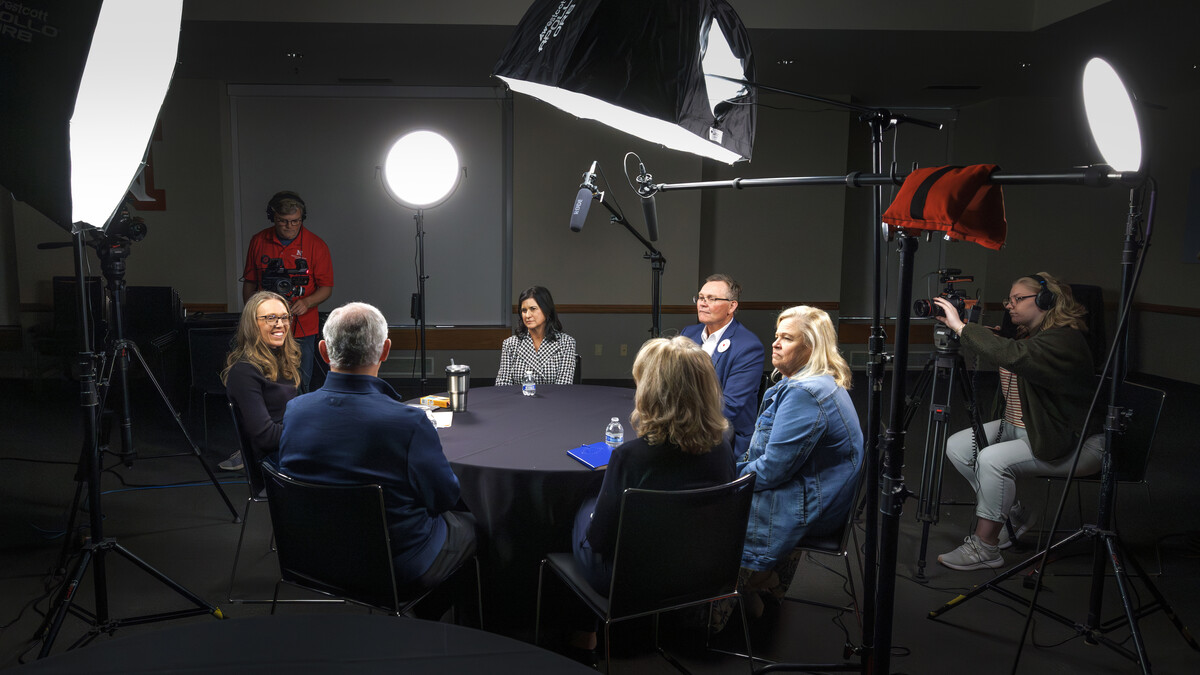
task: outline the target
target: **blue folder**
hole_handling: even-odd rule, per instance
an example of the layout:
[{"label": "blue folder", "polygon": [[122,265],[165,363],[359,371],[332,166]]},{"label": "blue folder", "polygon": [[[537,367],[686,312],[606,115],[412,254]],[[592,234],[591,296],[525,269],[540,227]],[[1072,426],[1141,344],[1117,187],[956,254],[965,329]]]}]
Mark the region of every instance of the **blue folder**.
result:
[{"label": "blue folder", "polygon": [[589,444],[585,444],[567,451],[569,455],[592,470],[601,469],[606,467],[609,461],[612,450],[605,441]]}]

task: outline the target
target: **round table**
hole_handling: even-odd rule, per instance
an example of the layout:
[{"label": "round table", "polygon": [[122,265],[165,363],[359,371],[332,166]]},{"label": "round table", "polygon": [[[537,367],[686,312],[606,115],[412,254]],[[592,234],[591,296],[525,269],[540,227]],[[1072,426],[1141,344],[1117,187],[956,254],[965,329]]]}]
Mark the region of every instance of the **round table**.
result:
[{"label": "round table", "polygon": [[100,641],[81,649],[62,653],[21,667],[20,673],[107,674],[182,672],[193,673],[422,673],[595,673],[591,669],[552,652],[499,635],[444,623],[364,614],[319,614],[263,616],[225,620],[205,620]]},{"label": "round table", "polygon": [[624,424],[627,441],[635,437],[628,420],[633,408],[634,389],[581,385],[538,385],[536,397],[524,397],[520,387],[482,387],[468,391],[467,411],[454,413],[452,426],[438,430],[444,453],[460,480],[462,499],[477,519],[482,537],[480,556],[484,571],[485,627],[508,634],[528,635],[533,629],[538,564],[547,552],[570,550],[570,533],[576,511],[585,499],[598,494],[604,471],[592,471],[567,454],[568,449],[603,440],[606,424],[615,416]]}]

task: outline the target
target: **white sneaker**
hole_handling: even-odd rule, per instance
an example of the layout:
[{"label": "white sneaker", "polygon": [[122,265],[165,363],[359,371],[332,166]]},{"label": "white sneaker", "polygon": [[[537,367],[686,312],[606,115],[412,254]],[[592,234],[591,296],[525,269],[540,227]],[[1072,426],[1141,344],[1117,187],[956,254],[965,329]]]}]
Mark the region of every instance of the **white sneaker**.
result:
[{"label": "white sneaker", "polygon": [[225,471],[235,471],[242,470],[244,466],[241,453],[242,452],[238,451],[228,458],[218,464],[218,468]]},{"label": "white sneaker", "polygon": [[982,542],[976,535],[972,534],[964,539],[964,543],[951,552],[938,556],[938,562],[947,567],[956,570],[965,571],[988,568],[998,568],[1004,566],[1004,561],[998,546],[991,546]]},{"label": "white sneaker", "polygon": [[[1015,539],[1018,539],[1030,530],[1039,520],[1040,514],[1035,511],[1025,509],[1018,501],[1010,508],[1008,520],[1011,524],[1015,534]],[[1013,542],[1009,535],[1007,523],[1001,530],[998,536],[998,548],[1004,550],[1010,548]]]}]

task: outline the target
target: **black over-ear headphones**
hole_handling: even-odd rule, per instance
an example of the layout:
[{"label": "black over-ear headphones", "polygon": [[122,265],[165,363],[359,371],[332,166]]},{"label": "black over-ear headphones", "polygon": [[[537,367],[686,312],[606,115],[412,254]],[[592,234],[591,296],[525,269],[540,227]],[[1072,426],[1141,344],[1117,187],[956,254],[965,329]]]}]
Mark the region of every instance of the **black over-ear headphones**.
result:
[{"label": "black over-ear headphones", "polygon": [[307,211],[305,202],[297,193],[289,191],[281,191],[273,195],[268,204],[266,212],[269,221],[274,222],[276,215],[284,200],[293,200],[299,203],[301,208],[301,221],[305,220],[307,216]]},{"label": "black over-ear headphones", "polygon": [[1038,282],[1040,288],[1034,299],[1036,307],[1044,311],[1049,311],[1055,304],[1057,297],[1055,293],[1050,290],[1045,279],[1039,274],[1030,274],[1028,276]]}]

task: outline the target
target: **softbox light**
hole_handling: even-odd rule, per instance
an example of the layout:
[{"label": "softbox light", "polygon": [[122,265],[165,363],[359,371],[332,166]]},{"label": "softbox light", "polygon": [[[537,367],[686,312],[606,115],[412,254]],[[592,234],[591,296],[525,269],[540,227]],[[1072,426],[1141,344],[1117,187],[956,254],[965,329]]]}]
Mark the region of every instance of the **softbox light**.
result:
[{"label": "softbox light", "polygon": [[736,13],[724,0],[698,0],[686,2],[641,2],[633,0],[535,0],[516,28],[493,72],[514,91],[531,95],[576,116],[595,120],[645,140],[729,163],[750,159],[756,120],[756,93],[744,85],[706,76],[711,74],[753,82],[755,73],[749,35]]},{"label": "softbox light", "polygon": [[23,0],[19,3],[0,3],[0,84],[0,186],[70,232],[76,222],[102,228],[116,211],[130,184],[139,171],[177,59],[182,0]]}]

